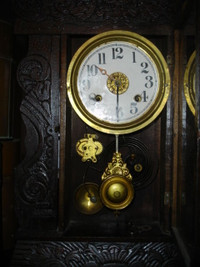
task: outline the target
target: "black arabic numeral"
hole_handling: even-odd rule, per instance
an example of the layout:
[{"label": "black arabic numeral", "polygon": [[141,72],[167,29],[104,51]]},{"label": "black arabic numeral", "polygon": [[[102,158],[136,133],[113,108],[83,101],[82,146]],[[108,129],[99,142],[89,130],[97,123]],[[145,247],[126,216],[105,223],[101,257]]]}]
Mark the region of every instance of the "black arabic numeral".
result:
[{"label": "black arabic numeral", "polygon": [[132,52],[133,59],[133,63],[136,63],[136,57],[135,52]]},{"label": "black arabic numeral", "polygon": [[143,102],[147,102],[148,96],[147,97],[147,93],[148,92],[144,91],[143,90],[142,95]]},{"label": "black arabic numeral", "polygon": [[146,62],[142,62],[141,65],[142,69],[143,68],[141,72],[142,73],[147,73],[150,72],[146,69],[148,68],[148,63]]},{"label": "black arabic numeral", "polygon": [[153,85],[153,77],[151,76],[146,76],[145,79],[149,82],[145,83],[145,87],[147,88],[151,88]]},{"label": "black arabic numeral", "polygon": [[98,56],[99,64],[106,64],[105,57],[105,53],[98,53]]},{"label": "black arabic numeral", "polygon": [[138,112],[137,103],[132,102],[130,105],[130,113],[132,114],[136,114]]},{"label": "black arabic numeral", "polygon": [[90,81],[88,80],[84,80],[86,79],[82,80],[82,88],[85,92],[86,91],[90,89]]},{"label": "black arabic numeral", "polygon": [[93,64],[94,65],[89,66],[91,65],[87,65],[87,72],[88,76],[96,76],[98,71],[98,70],[97,66]]},{"label": "black arabic numeral", "polygon": [[120,47],[116,47],[118,48],[112,48],[112,58],[115,59],[122,59],[123,57],[122,52],[123,54],[123,49]]}]

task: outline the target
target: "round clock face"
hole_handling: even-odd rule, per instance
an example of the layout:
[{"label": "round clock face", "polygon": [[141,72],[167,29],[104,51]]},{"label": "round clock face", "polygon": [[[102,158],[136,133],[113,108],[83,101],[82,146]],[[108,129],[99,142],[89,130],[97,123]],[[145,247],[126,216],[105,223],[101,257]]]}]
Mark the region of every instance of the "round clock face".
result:
[{"label": "round clock face", "polygon": [[188,64],[187,64],[184,76],[184,92],[186,100],[186,101],[190,109],[194,116],[195,114],[195,70],[196,66],[195,61],[196,55],[196,51],[194,51],[189,59]]},{"label": "round clock face", "polygon": [[149,41],[140,35],[124,31],[111,31],[95,36],[88,41],[77,51],[70,64],[67,79],[67,85],[69,98],[73,107],[79,116],[90,126],[102,132],[114,134],[123,134],[132,132],[143,128],[155,119],[161,111],[166,103],[169,92],[170,83],[168,69],[164,59],[158,49]]}]

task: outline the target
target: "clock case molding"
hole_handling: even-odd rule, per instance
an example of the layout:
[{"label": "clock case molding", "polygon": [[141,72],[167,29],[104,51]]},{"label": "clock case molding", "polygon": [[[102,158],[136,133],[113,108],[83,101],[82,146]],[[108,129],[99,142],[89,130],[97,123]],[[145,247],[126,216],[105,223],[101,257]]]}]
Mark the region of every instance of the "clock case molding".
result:
[{"label": "clock case molding", "polygon": [[[21,162],[15,172],[16,214],[19,226],[16,236],[18,240],[51,239],[74,240],[79,241],[83,239],[92,240],[104,239],[121,240],[139,240],[157,241],[163,240],[172,241],[171,228],[178,241],[185,239],[184,247],[189,255],[193,254],[190,249],[199,247],[198,213],[199,205],[193,205],[193,200],[197,201],[199,193],[197,187],[194,196],[193,191],[199,178],[198,165],[198,151],[196,129],[198,124],[188,108],[183,95],[183,75],[187,60],[195,47],[195,33],[193,16],[187,18],[185,26],[183,22],[186,15],[186,9],[181,12],[179,0],[175,3],[163,1],[127,1],[125,5],[120,1],[114,2],[112,7],[109,2],[92,1],[34,1],[34,9],[28,1],[15,1],[15,10],[17,18],[15,24],[15,33],[17,48],[26,47],[26,56],[23,52],[18,64],[17,75],[18,84],[23,93],[20,110],[22,119],[22,137]],[[114,138],[98,132],[88,127],[79,119],[70,106],[66,92],[66,77],[68,64],[73,55],[83,42],[92,36],[101,32],[113,29],[121,29],[133,31],[146,37],[160,49],[168,64],[171,76],[171,93],[167,103],[161,115],[149,126],[135,133],[129,135],[135,148],[141,143],[148,151],[148,157],[152,159],[151,164],[156,167],[149,182],[137,190],[135,199],[130,207],[119,214],[116,219],[112,211],[105,208],[98,214],[87,216],[80,213],[74,208],[73,197],[75,189],[82,183],[82,179],[86,169],[86,164],[82,162],[75,150],[76,142],[88,132],[97,134],[105,149],[111,153]],[[106,166],[107,158],[101,157],[97,167],[89,166],[88,180],[100,182],[99,170]],[[110,230],[106,227],[110,224]],[[197,29],[197,40],[199,37]],[[188,247],[188,243],[193,245]]]}]

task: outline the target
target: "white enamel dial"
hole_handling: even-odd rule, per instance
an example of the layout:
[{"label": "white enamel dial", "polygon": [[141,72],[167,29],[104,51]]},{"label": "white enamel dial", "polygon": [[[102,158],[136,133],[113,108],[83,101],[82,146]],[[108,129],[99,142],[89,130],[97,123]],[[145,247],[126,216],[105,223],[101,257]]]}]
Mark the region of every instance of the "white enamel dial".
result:
[{"label": "white enamel dial", "polygon": [[[151,58],[143,51],[135,46],[125,42],[115,41],[100,46],[95,49],[85,58],[80,67],[77,82],[78,91],[83,105],[92,115],[103,121],[116,124],[127,123],[141,116],[147,111],[156,97],[159,87],[159,77],[157,69]],[[113,92],[110,91],[109,86],[112,82]],[[119,88],[119,92],[117,95],[117,85]],[[126,90],[122,91],[125,86]]]},{"label": "white enamel dial", "polygon": [[112,31],[95,36],[85,43],[76,53],[69,66],[67,83],[69,99],[77,114],[89,125],[94,128],[103,132],[115,134],[128,133],[135,131],[144,127],[154,120],[162,110],[169,94],[169,75],[167,65],[158,49],[149,41],[140,35],[124,31]]}]

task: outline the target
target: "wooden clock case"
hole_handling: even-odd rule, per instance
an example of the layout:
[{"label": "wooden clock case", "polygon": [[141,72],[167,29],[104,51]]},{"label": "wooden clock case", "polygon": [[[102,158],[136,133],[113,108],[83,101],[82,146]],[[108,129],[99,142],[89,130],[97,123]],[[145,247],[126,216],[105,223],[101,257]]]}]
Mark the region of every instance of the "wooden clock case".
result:
[{"label": "wooden clock case", "polygon": [[[52,251],[57,248],[57,261],[64,263],[58,256],[60,250],[65,254],[78,248],[82,253],[82,266],[93,266],[94,260],[86,261],[86,250],[82,248],[87,245],[87,249],[107,246],[110,255],[114,255],[110,246],[116,245],[116,251],[128,251],[127,244],[141,245],[145,256],[144,244],[152,244],[152,251],[160,253],[168,246],[170,253],[176,250],[176,244],[181,245],[183,254],[186,249],[189,262],[195,261],[198,251],[200,230],[198,230],[199,190],[197,186],[199,177],[198,164],[199,151],[198,122],[188,108],[183,95],[183,77],[188,58],[195,48],[199,48],[199,27],[194,19],[196,10],[200,11],[198,3],[186,1],[166,1],[50,1],[34,1],[34,6],[27,1],[15,1],[14,7],[16,16],[15,29],[16,53],[18,50],[17,82],[22,91],[22,97],[20,109],[22,121],[21,148],[21,161],[15,172],[15,183],[16,213],[18,224],[16,253],[22,254],[24,243],[29,249],[29,253],[47,260],[42,252],[48,249],[52,260],[56,258]],[[114,146],[114,136],[98,132],[84,124],[72,109],[67,97],[66,88],[66,76],[69,63],[73,55],[83,42],[96,34],[113,29],[129,30],[145,36],[157,46],[166,60],[170,70],[171,82],[171,92],[165,108],[156,120],[142,130],[121,137],[120,144],[124,158],[131,168],[130,158],[133,153],[137,161],[144,166],[144,174],[133,173],[136,177],[134,183],[136,191],[134,200],[129,207],[117,213],[105,207],[95,215],[84,215],[75,208],[74,195],[78,187],[85,182],[93,182],[99,184],[101,175],[112,157]],[[83,163],[75,148],[77,141],[87,133],[96,134],[105,151],[98,157],[97,164]],[[116,256],[114,263],[129,264],[134,259],[130,256],[126,262]],[[108,266],[105,257],[101,266]],[[174,257],[175,265],[178,260],[178,252]],[[155,250],[155,243],[160,248]],[[122,248],[118,243],[124,242]],[[80,266],[71,264],[69,260],[69,266]]]}]

